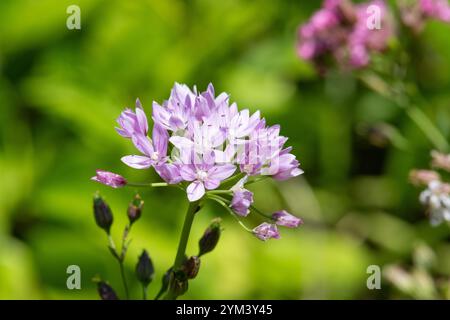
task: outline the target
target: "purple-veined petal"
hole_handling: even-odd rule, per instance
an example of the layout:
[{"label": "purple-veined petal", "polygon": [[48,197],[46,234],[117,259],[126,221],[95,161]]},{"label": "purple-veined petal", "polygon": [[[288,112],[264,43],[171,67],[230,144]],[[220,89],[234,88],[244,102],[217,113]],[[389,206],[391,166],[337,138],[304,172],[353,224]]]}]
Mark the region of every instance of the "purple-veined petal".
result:
[{"label": "purple-veined petal", "polygon": [[131,156],[125,156],[121,158],[122,162],[131,167],[137,169],[145,169],[150,167],[152,163],[151,159],[145,156],[133,155],[129,155]]},{"label": "purple-veined petal", "polygon": [[224,180],[231,176],[234,172],[235,172],[236,168],[234,165],[230,164],[225,164],[223,165],[215,166],[208,171],[208,177],[211,179]]},{"label": "purple-veined petal", "polygon": [[133,143],[138,150],[145,155],[151,157],[154,152],[155,151],[151,142],[147,136],[142,135],[138,134],[140,135],[133,135],[132,138]]},{"label": "purple-veined petal", "polygon": [[168,142],[169,137],[167,131],[159,125],[155,124],[153,128],[152,136],[154,148],[154,151],[158,152],[160,158],[166,156],[167,152]]},{"label": "purple-veined petal", "polygon": [[221,181],[217,179],[212,179],[208,178],[204,180],[204,185],[206,189],[211,190],[215,189],[219,186]]},{"label": "purple-veined petal", "polygon": [[194,143],[189,139],[184,137],[178,136],[172,136],[169,140],[173,145],[179,149],[188,149],[193,147]]},{"label": "purple-veined petal", "polygon": [[203,183],[199,181],[194,181],[186,188],[188,198],[190,202],[193,202],[198,200],[203,197],[203,196],[205,193],[205,189]]},{"label": "purple-veined petal", "polygon": [[196,173],[195,169],[193,165],[182,165],[180,169],[180,174],[184,181],[192,181],[196,179]]}]

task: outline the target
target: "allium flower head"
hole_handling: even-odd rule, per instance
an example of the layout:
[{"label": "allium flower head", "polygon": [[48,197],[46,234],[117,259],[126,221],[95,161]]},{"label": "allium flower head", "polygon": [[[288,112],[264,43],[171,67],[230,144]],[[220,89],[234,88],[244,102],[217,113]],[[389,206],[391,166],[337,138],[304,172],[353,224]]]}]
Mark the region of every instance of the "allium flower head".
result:
[{"label": "allium flower head", "polygon": [[[167,100],[161,103],[153,102],[152,107],[153,127],[149,138],[149,127],[143,105],[137,99],[135,111],[128,109],[122,112],[117,121],[121,127],[115,128],[122,137],[130,140],[139,153],[122,157],[122,162],[135,169],[144,169],[153,168],[166,183],[157,182],[148,185],[155,186],[175,185],[186,192],[187,198],[190,202],[195,202],[188,208],[200,208],[203,198],[213,200],[222,206],[237,219],[244,229],[263,241],[280,238],[276,224],[293,228],[303,222],[285,211],[269,216],[253,207],[253,193],[245,188],[245,184],[253,183],[268,177],[278,180],[287,180],[303,173],[291,147],[285,145],[288,139],[280,134],[281,128],[278,124],[268,126],[258,111],[252,113],[247,109],[239,110],[235,102],[231,103],[228,93],[216,94],[213,85],[209,84],[205,92],[198,92],[196,86],[191,90],[187,85],[175,83]],[[212,250],[220,237],[220,223],[214,222],[199,242],[200,250],[198,257]],[[112,173],[99,171],[94,180],[116,187],[126,183],[123,178]],[[252,229],[246,226],[239,218],[248,216],[251,207],[268,221]],[[143,201],[139,198],[130,204],[128,213],[131,224],[138,219],[142,209]],[[315,29],[326,29],[330,24],[325,11],[314,19]],[[177,291],[179,296],[186,289],[187,283],[181,278],[179,283],[171,283],[173,287],[170,291]],[[326,5],[327,10],[339,3],[327,0]],[[131,186],[143,186],[143,184],[127,183]]]},{"label": "allium flower head", "polygon": [[[291,149],[283,147],[288,138],[279,135],[281,129],[278,125],[267,127],[264,119],[261,119],[259,111],[252,114],[246,109],[239,111],[236,103],[230,103],[228,94],[222,92],[216,96],[214,88],[211,83],[205,92],[198,93],[196,87],[192,90],[185,85],[175,83],[169,99],[160,104],[153,102],[152,116],[154,123],[151,140],[146,134],[148,125],[140,102],[134,113],[129,110],[124,111],[118,121],[121,126],[118,130],[119,134],[130,139],[142,155],[131,155],[123,157],[122,161],[129,166],[138,169],[153,167],[160,176],[169,184],[177,184],[184,181],[188,182],[186,190],[189,201],[196,201],[203,197],[206,191],[216,189],[226,179],[230,177],[237,171],[250,175],[269,175],[279,180],[283,180],[300,175],[303,171],[298,168],[299,164],[294,155],[290,153]],[[235,204],[238,211],[243,212],[237,205],[243,202],[236,200]],[[249,199],[249,193],[243,193],[244,198]]]}]

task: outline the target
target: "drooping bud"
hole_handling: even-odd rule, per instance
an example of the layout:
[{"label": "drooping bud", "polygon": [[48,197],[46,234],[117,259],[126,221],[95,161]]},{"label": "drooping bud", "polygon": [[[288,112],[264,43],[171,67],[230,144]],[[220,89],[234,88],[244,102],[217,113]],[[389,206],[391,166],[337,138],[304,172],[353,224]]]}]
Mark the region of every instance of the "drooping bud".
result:
[{"label": "drooping bud", "polygon": [[198,257],[199,257],[207,253],[212,251],[216,246],[219,240],[221,232],[221,218],[217,218],[213,220],[209,226],[205,231],[202,237],[199,241],[199,252]]},{"label": "drooping bud", "polygon": [[96,181],[105,185],[109,186],[113,188],[119,188],[124,186],[128,183],[127,182],[125,178],[117,174],[110,172],[102,170],[97,170],[96,172],[96,176],[92,177],[91,180]]},{"label": "drooping bud", "polygon": [[97,283],[97,287],[99,295],[102,300],[119,300],[119,299],[116,294],[112,287],[105,282],[104,281],[100,281],[98,282]]},{"label": "drooping bud", "polygon": [[128,207],[127,213],[130,223],[131,224],[132,224],[140,218],[142,211],[144,203],[144,202],[139,195],[140,194],[136,194],[134,198],[130,203]]},{"label": "drooping bud", "polygon": [[138,262],[136,266],[136,274],[139,281],[146,287],[149,285],[153,278],[154,273],[154,269],[153,264],[146,250],[143,250],[143,251],[139,258]]},{"label": "drooping bud", "polygon": [[194,279],[197,275],[199,271],[200,267],[200,258],[196,256],[192,256],[188,259],[186,259],[182,266],[182,272],[185,274],[188,279]]},{"label": "drooping bud", "polygon": [[272,214],[272,218],[276,224],[280,226],[284,226],[290,228],[295,228],[302,224],[304,224],[303,223],[302,219],[296,217],[284,210],[282,210],[276,212]]},{"label": "drooping bud", "polygon": [[245,184],[247,180],[247,176],[246,176],[230,189],[233,191],[233,197],[230,206],[236,214],[244,217],[248,215],[250,211],[249,208],[253,202],[253,193],[248,190],[244,188],[244,183]]},{"label": "drooping bud", "polygon": [[112,212],[109,206],[108,205],[100,195],[96,194],[94,197],[93,206],[94,210],[94,214],[95,220],[98,226],[103,229],[109,234],[110,232],[110,228],[113,222],[113,217]]},{"label": "drooping bud", "polygon": [[263,241],[266,241],[272,238],[277,239],[281,238],[278,231],[276,225],[264,222],[255,228],[253,230],[253,234],[259,239]]}]

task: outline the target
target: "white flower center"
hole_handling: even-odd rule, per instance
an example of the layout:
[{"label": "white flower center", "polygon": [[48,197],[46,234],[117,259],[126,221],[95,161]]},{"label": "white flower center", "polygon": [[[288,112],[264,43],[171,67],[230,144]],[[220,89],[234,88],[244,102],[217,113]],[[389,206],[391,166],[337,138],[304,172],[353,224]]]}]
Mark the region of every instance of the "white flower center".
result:
[{"label": "white flower center", "polygon": [[197,179],[201,181],[205,180],[206,179],[208,175],[206,171],[202,170],[198,170],[197,173]]},{"label": "white flower center", "polygon": [[155,152],[152,153],[150,158],[155,161],[157,161],[159,158],[159,153],[155,151]]}]

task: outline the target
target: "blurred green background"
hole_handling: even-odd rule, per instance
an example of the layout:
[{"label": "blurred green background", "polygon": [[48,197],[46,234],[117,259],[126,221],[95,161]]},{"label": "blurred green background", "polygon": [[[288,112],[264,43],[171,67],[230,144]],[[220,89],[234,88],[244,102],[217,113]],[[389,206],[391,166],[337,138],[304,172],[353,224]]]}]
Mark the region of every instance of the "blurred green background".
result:
[{"label": "blurred green background", "polygon": [[[280,123],[305,171],[303,176],[284,183],[263,182],[254,186],[257,207],[270,212],[284,208],[304,219],[305,225],[297,230],[282,229],[282,240],[263,243],[243,231],[221,208],[211,205],[196,217],[187,253],[196,254],[198,239],[213,217],[223,217],[225,230],[217,249],[203,258],[201,270],[184,298],[201,299],[381,299],[422,297],[403,292],[383,277],[382,290],[367,290],[368,265],[402,264],[406,269],[411,267],[415,248],[420,244],[434,251],[435,257],[428,273],[442,282],[450,276],[450,229],[446,224],[435,228],[430,226],[417,199],[419,191],[408,184],[407,178],[410,168],[427,166],[431,147],[423,135],[399,109],[383,98],[369,91],[350,75],[331,74],[323,80],[309,64],[298,59],[295,52],[296,30],[320,5],[320,1],[224,1],[202,0],[193,1],[19,0],[1,0],[0,7],[0,299],[97,299],[96,285],[90,280],[97,274],[105,279],[123,296],[118,267],[106,248],[107,240],[104,232],[95,226],[92,211],[92,195],[98,190],[105,196],[115,213],[114,236],[118,241],[126,221],[126,207],[136,190],[130,188],[114,190],[88,180],[98,167],[119,173],[133,181],[159,181],[152,171],[133,170],[121,163],[120,157],[134,152],[132,144],[114,132],[115,120],[125,106],[133,106],[136,97],[140,98],[148,115],[153,99],[160,102],[167,98],[175,81],[204,90],[209,82],[215,84],[216,92],[227,91],[241,108],[260,109],[270,124]],[[139,190],[145,201],[144,215],[131,232],[132,242],[126,263],[128,279],[132,279],[137,256],[145,247],[155,263],[156,275],[148,294],[152,298],[159,289],[161,276],[173,261],[187,201],[178,189]],[[448,138],[450,131],[450,26],[431,22],[416,43],[412,56],[418,84],[430,103],[424,109]],[[380,137],[373,125],[386,122],[397,127],[401,149]],[[73,264],[81,266],[82,290],[68,290],[66,268]],[[81,30],[68,30],[66,7],[75,3],[81,7]],[[135,280],[132,284],[132,297],[140,298],[140,289]],[[260,221],[250,217],[246,224],[255,225]]]}]

